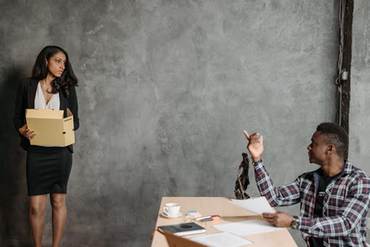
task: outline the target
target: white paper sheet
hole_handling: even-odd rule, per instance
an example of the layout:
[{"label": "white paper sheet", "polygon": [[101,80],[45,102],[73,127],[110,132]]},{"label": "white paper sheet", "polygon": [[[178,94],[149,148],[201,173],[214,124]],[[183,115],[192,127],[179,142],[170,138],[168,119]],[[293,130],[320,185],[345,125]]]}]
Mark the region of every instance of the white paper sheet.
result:
[{"label": "white paper sheet", "polygon": [[250,235],[255,234],[266,232],[279,231],[277,230],[285,229],[283,228],[275,227],[266,222],[257,220],[246,220],[248,221],[243,221],[230,223],[220,224],[213,226],[217,229],[224,232],[228,232],[242,237]]},{"label": "white paper sheet", "polygon": [[264,197],[256,197],[258,198],[254,198],[243,200],[237,200],[233,199],[232,202],[234,204],[241,207],[258,214],[267,213],[274,213],[275,211],[275,209],[270,206],[266,198]]},{"label": "white paper sheet", "polygon": [[224,246],[231,247],[239,247],[251,244],[253,243],[247,240],[231,234],[226,232],[222,232],[224,233],[219,233],[207,235],[204,236],[191,238],[192,241],[195,241],[208,246],[215,247],[226,247]]}]

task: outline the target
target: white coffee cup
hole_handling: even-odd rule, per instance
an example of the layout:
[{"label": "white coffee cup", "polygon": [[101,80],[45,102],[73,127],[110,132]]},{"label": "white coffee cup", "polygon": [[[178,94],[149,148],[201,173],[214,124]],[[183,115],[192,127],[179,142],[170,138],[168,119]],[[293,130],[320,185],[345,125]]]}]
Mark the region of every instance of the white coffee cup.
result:
[{"label": "white coffee cup", "polygon": [[166,203],[163,209],[164,214],[170,217],[175,217],[179,215],[181,206],[177,203]]}]

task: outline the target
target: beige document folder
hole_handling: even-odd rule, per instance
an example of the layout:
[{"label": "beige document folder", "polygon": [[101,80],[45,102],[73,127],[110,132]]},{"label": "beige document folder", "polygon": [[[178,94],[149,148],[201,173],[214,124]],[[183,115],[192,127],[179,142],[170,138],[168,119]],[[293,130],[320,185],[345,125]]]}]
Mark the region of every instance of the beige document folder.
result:
[{"label": "beige document folder", "polygon": [[26,109],[26,117],[27,125],[30,130],[34,131],[35,135],[30,141],[31,145],[35,145],[49,147],[64,147],[73,144],[75,141],[75,136],[73,128],[73,116],[63,118],[63,110],[35,109]]}]

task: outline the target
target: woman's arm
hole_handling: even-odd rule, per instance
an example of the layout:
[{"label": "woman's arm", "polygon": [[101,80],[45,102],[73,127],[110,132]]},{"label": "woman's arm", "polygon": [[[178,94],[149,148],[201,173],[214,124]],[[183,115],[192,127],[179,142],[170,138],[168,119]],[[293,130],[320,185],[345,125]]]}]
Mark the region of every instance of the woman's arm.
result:
[{"label": "woman's arm", "polygon": [[26,122],[25,115],[25,111],[27,107],[27,85],[28,81],[23,81],[19,86],[17,91],[15,103],[15,107],[13,121],[15,127],[19,135],[20,135],[29,139],[33,138],[34,134],[34,132],[29,129],[28,128]]},{"label": "woman's arm", "polygon": [[26,87],[26,83],[24,80],[19,86],[16,94],[15,105],[13,120],[14,126],[18,133],[19,131],[20,133],[20,129],[23,128],[26,123],[25,118],[26,101],[27,97]]},{"label": "woman's arm", "polygon": [[74,130],[77,130],[79,127],[79,123],[78,106],[78,101],[76,92],[75,87],[76,86],[71,86],[69,90],[70,94],[69,93],[68,100],[69,108],[73,115],[74,123]]}]

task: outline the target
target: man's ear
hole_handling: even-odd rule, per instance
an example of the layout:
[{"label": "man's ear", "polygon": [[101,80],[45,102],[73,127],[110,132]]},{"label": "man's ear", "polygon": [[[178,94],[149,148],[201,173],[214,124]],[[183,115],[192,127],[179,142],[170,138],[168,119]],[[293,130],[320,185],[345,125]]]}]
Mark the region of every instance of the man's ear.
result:
[{"label": "man's ear", "polygon": [[328,154],[336,153],[336,149],[335,145],[331,144],[328,144],[327,151]]}]

